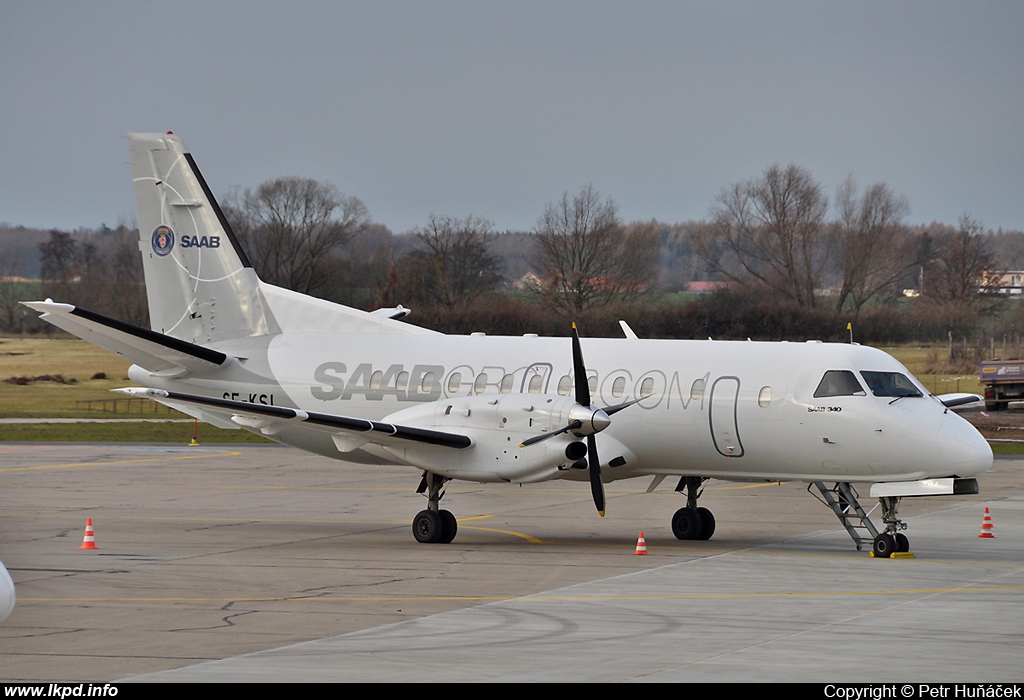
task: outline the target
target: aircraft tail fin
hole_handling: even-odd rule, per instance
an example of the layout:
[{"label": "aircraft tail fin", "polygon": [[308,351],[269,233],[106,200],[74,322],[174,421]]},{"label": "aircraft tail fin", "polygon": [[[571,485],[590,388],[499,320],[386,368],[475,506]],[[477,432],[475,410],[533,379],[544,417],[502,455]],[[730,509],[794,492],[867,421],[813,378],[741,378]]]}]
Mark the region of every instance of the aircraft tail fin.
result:
[{"label": "aircraft tail fin", "polygon": [[262,292],[260,282],[217,202],[181,139],[169,132],[165,134],[129,134],[133,177],[138,211],[140,237],[152,330],[193,343],[205,343],[279,332],[279,327]]}]

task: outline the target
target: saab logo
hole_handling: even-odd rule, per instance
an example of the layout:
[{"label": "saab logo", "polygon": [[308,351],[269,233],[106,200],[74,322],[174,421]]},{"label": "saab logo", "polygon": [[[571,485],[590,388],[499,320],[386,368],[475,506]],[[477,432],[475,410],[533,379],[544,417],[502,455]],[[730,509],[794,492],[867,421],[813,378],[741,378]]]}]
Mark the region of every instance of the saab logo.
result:
[{"label": "saab logo", "polygon": [[157,255],[162,257],[168,255],[172,250],[174,243],[174,235],[171,229],[167,226],[161,225],[154,230],[152,237],[152,248]]},{"label": "saab logo", "polygon": [[219,248],[220,244],[220,236],[192,236],[184,235],[181,239],[181,247],[186,248],[196,247],[203,248]]}]

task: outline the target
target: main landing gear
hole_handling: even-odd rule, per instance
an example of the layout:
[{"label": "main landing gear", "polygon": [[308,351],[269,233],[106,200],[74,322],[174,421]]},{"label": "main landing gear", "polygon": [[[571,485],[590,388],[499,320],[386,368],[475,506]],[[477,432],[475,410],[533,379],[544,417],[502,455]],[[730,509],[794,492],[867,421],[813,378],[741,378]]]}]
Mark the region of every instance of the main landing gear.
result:
[{"label": "main landing gear", "polygon": [[453,541],[457,533],[457,522],[455,516],[449,511],[439,509],[439,503],[444,494],[443,485],[451,479],[425,471],[416,493],[427,493],[428,505],[427,509],[419,512],[415,517],[412,524],[413,535],[419,543],[441,543],[446,544]]},{"label": "main landing gear", "polygon": [[672,517],[672,527],[673,533],[679,540],[709,540],[715,532],[715,519],[711,511],[706,508],[697,506],[698,499],[702,493],[701,485],[709,477],[681,477],[675,491],[680,492],[686,491],[687,503],[686,507],[678,509]]}]

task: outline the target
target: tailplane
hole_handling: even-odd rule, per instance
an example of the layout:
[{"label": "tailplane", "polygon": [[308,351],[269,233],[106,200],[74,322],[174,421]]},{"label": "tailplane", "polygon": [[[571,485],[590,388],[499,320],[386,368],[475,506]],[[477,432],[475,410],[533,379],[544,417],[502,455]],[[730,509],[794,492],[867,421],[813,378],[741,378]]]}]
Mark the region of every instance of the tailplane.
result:
[{"label": "tailplane", "polygon": [[279,327],[261,290],[261,283],[185,145],[176,135],[168,134],[129,134],[133,177],[139,218],[140,246],[143,258],[152,330],[193,343],[207,343],[279,332]]}]

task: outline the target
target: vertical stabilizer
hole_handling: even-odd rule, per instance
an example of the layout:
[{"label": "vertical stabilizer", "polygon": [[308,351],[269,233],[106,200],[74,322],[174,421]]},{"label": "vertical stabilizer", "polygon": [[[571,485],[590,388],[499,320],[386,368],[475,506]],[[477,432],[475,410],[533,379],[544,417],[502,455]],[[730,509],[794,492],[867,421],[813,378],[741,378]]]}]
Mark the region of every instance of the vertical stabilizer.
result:
[{"label": "vertical stabilizer", "polygon": [[169,134],[129,134],[133,176],[138,212],[140,237],[152,330],[191,342],[203,343],[279,332],[260,289],[260,283],[210,190],[182,141],[175,135]]}]

